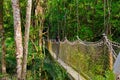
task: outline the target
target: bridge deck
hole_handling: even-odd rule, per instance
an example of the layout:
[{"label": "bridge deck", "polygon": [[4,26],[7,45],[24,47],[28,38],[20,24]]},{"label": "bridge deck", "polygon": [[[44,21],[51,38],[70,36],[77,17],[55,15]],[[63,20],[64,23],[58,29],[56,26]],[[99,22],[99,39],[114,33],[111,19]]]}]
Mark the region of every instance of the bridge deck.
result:
[{"label": "bridge deck", "polygon": [[51,51],[50,52],[51,56],[64,68],[67,72],[69,75],[70,73],[70,77],[71,75],[73,79],[76,80],[87,80],[77,72],[71,67],[65,63],[64,64],[64,60],[63,62],[59,57],[58,60],[56,54]]}]

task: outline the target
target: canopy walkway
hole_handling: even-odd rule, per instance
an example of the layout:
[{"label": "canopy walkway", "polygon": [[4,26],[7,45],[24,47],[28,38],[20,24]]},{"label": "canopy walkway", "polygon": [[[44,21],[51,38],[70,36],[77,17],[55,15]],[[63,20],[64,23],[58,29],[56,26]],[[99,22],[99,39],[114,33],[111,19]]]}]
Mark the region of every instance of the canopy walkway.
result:
[{"label": "canopy walkway", "polygon": [[61,41],[49,40],[46,42],[46,46],[53,58],[63,67],[74,80],[92,80],[96,75],[100,75],[104,74],[106,70],[111,69],[111,70],[113,69],[113,65],[115,61],[118,54],[115,53],[118,53],[120,50],[120,44],[109,40],[108,38],[107,40],[107,36],[103,35],[105,36],[100,40],[96,42],[87,42],[83,41],[77,37],[79,39],[75,40],[77,41],[71,42],[66,38],[63,42]]},{"label": "canopy walkway", "polygon": [[65,69],[70,76],[72,76],[71,79],[80,80],[87,80],[82,76],[76,71],[71,67],[59,58],[57,58],[56,54],[54,52],[50,51],[51,54],[54,59]]}]

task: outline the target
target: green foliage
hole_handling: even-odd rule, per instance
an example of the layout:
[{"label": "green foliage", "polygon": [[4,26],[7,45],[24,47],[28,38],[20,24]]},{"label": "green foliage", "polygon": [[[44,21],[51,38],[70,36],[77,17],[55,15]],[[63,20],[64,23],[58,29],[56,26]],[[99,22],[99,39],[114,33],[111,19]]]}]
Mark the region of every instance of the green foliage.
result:
[{"label": "green foliage", "polygon": [[[82,35],[79,36],[84,40],[88,40],[88,41],[92,39],[93,33],[91,29],[91,28],[84,26],[82,26],[80,31],[78,32]],[[87,36],[84,36],[85,35]]]},{"label": "green foliage", "polygon": [[[34,80],[33,79],[37,80],[41,78],[41,79],[52,80],[50,79],[55,80],[69,80],[67,75],[63,68],[62,68],[58,65],[59,64],[55,62],[50,55],[48,51],[46,51],[46,55],[43,60],[43,57],[36,57],[39,55],[35,54],[34,55],[35,58],[32,60],[28,60],[29,62],[28,63],[28,67],[29,71],[28,69],[28,76],[27,74],[28,79]],[[30,58],[31,57],[27,58],[30,59]]]},{"label": "green foliage", "polygon": [[106,72],[104,76],[100,75],[96,75],[93,79],[94,80],[115,80],[115,76],[113,72],[111,71],[106,71]]},{"label": "green foliage", "polygon": [[[58,63],[54,62],[50,62],[52,63],[45,63],[44,66],[44,70],[46,71],[52,76],[53,80],[69,80],[66,72],[64,72],[64,69],[59,66]],[[53,64],[54,63],[56,64]]]},{"label": "green foliage", "polygon": [[[63,40],[65,36],[71,41],[76,40],[76,36],[79,36],[81,39],[89,41],[95,41],[100,39],[101,38],[101,34],[105,31],[104,23],[104,5],[102,0],[95,0],[97,1],[91,0],[78,0],[78,4],[76,0],[47,0],[47,6],[45,9],[45,22],[44,26],[49,28],[49,37],[53,39],[55,39],[57,34],[61,38],[59,39]],[[46,55],[42,54],[40,54],[34,49],[33,45],[30,40],[29,44],[28,65],[27,78],[29,78],[29,80],[38,79],[39,77],[48,79],[59,80],[68,80],[67,75],[63,68],[60,67],[50,56],[50,54],[48,57],[48,52],[46,52]],[[12,79],[13,80],[15,80],[16,66],[15,51],[14,34],[13,21],[13,17],[11,1],[9,0],[4,0],[4,25],[5,29],[6,45],[7,52],[6,56],[7,72]],[[120,32],[120,22],[119,24],[120,16],[120,2],[119,0],[115,0],[111,2],[111,7],[110,5],[111,11],[110,21],[111,27],[111,31],[112,31],[110,35],[108,35],[110,39],[116,41],[120,42],[120,36],[119,38]],[[32,25],[30,31],[30,37],[34,42],[38,49],[38,35],[39,27],[37,26]],[[24,32],[25,19],[26,9],[26,4],[27,0],[20,0],[21,14],[22,31]],[[104,78],[103,75],[96,75],[94,79],[97,80],[114,80],[113,72],[107,71],[105,75],[104,74]],[[92,67],[92,71],[94,72],[95,70],[102,71],[101,68],[104,66],[99,65],[97,66]],[[83,63],[83,64],[88,65],[87,61],[85,60],[84,59],[85,55],[79,55],[84,62]],[[108,11],[106,6],[105,16],[106,20],[108,19]],[[33,21],[36,18],[32,12],[32,17]],[[1,44],[0,46],[0,54],[1,52]],[[34,24],[34,21],[30,24]],[[3,76],[0,73],[0,77]],[[108,24],[108,22],[106,21],[105,23]],[[1,53],[0,55],[0,60],[1,58]],[[0,67],[1,65],[1,60],[0,62]],[[89,57],[87,57],[88,59],[89,61]],[[103,63],[106,64],[107,62]],[[107,57],[102,57],[105,58]],[[73,61],[75,60],[74,58]]]},{"label": "green foliage", "polygon": [[[119,21],[120,14],[119,12],[120,2],[118,1],[108,1],[109,7],[106,3],[105,8],[105,15],[104,12],[104,6],[103,1],[78,0],[72,1],[73,0],[68,1],[70,0],[61,1],[63,0],[51,0],[47,2],[48,8],[47,6],[47,11],[45,15],[46,15],[46,21],[45,25],[48,25],[50,29],[49,30],[50,38],[55,38],[56,34],[60,34],[59,35],[62,41],[63,40],[65,36],[70,40],[75,40],[77,35],[81,38],[81,39],[90,41],[99,40],[101,35],[105,32],[107,26],[110,22],[111,27],[109,26],[111,30],[111,34],[109,34],[113,40],[119,41],[119,37],[118,35],[120,34]],[[108,20],[108,6],[111,10],[110,20]],[[104,24],[104,17],[106,18],[105,21],[105,27]]]},{"label": "green foliage", "polygon": [[15,51],[14,39],[10,37],[8,38],[6,38],[6,62],[8,75],[9,73],[14,74],[16,71],[16,64]]},{"label": "green foliage", "polygon": [[[41,79],[52,80],[69,80],[69,79],[65,70],[60,66],[59,65],[58,63],[53,60],[48,51],[44,52],[46,53],[45,55],[43,54],[36,53],[31,42],[29,42],[29,49],[27,69],[28,69],[27,72],[27,80],[39,80],[41,77]],[[6,76],[10,79],[15,80],[16,80],[16,76],[15,78],[16,72],[16,66],[15,51],[14,40],[11,38],[7,38],[6,41],[6,45],[7,51],[6,58],[7,70],[7,74]],[[2,75],[0,73],[0,78],[1,78],[6,75]],[[1,56],[0,58],[1,60]],[[1,62],[0,64],[1,66]]]}]

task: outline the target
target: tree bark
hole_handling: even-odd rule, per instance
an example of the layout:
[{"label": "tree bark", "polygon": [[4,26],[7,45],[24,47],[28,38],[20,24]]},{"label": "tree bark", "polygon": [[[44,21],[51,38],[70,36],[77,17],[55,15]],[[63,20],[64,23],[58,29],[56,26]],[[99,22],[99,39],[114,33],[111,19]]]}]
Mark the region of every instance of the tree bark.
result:
[{"label": "tree bark", "polygon": [[[2,65],[1,69],[2,67],[2,74],[5,75],[6,73],[6,63],[5,58],[6,52],[5,41],[5,37],[4,32],[5,34],[3,23],[3,0],[0,0],[0,5],[1,3],[0,8],[0,30],[1,34],[0,35],[1,35],[1,39],[2,51],[2,56],[1,61]],[[1,79],[5,79],[5,77],[4,77]]]},{"label": "tree bark", "polygon": [[28,48],[29,36],[29,32],[31,19],[31,12],[32,0],[28,0],[26,10],[26,22],[25,29],[24,42],[23,55],[23,59],[22,72],[22,76],[23,80],[26,80],[26,76],[27,66],[27,60]]},{"label": "tree bark", "polygon": [[12,2],[13,11],[14,21],[14,36],[15,40],[16,52],[17,68],[17,80],[21,80],[22,64],[23,52],[22,39],[21,25],[20,11],[19,2],[19,0],[11,0]]},{"label": "tree bark", "polygon": [[43,31],[44,17],[44,12],[43,8],[41,4],[43,3],[39,1],[41,0],[38,0],[38,4],[36,5],[35,14],[36,18],[37,16],[36,23],[35,25],[39,27],[39,41],[38,46],[39,44],[39,50],[41,54],[42,52],[42,41]]}]

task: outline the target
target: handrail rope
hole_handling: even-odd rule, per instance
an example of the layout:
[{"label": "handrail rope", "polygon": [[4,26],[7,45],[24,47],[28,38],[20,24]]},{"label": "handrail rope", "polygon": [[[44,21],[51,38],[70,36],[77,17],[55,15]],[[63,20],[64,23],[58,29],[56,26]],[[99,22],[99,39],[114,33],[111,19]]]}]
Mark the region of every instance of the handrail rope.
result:
[{"label": "handrail rope", "polygon": [[[95,46],[102,46],[104,42],[103,43],[103,39],[99,39],[101,40],[94,42],[90,42],[82,41],[77,35],[77,40],[73,41],[73,42],[68,40],[66,36],[64,41],[60,41],[61,44],[67,43],[71,45],[73,45],[77,43],[75,42],[80,43],[84,45],[87,46],[91,45],[92,47],[92,45]],[[51,39],[52,42],[56,42],[56,40],[55,39]]]},{"label": "handrail rope", "polygon": [[120,48],[120,46],[112,43],[112,47],[113,46]]},{"label": "handrail rope", "polygon": [[82,42],[79,40],[75,40],[77,41],[72,42],[68,40],[63,41],[65,42],[60,42],[61,44],[65,44],[66,43],[71,45],[80,44],[87,46],[102,46],[103,45],[103,41],[100,42],[96,44],[94,43],[88,43]]},{"label": "handrail rope", "polygon": [[109,40],[110,44],[111,42],[113,46],[120,47],[120,43],[118,43],[114,41]]},{"label": "handrail rope", "polygon": [[[115,59],[116,59],[117,55],[113,48],[109,48],[111,47],[109,45],[111,44],[107,42],[106,45],[107,45],[109,49],[111,49],[113,54],[112,54]],[[74,43],[76,42],[72,43],[67,40],[66,41],[66,42],[62,42],[62,44],[63,44],[67,42],[68,44],[72,45],[76,44]],[[102,43],[100,44],[93,45],[94,46],[100,46],[104,44]],[[90,46],[84,43],[80,43],[86,46]],[[77,42],[77,44],[78,44],[78,43]],[[92,45],[91,45],[91,46],[92,46]]]},{"label": "handrail rope", "polygon": [[81,40],[77,35],[77,39],[81,42],[85,43],[86,44],[94,44],[99,45],[103,44],[103,38],[97,41],[93,42],[89,42]]},{"label": "handrail rope", "polygon": [[[93,42],[89,42],[81,40],[77,35],[76,38],[77,36],[77,40],[73,41],[74,42],[70,41],[65,37],[65,40],[63,41],[61,41],[61,43],[68,42],[71,44],[74,43],[79,40],[81,43],[86,44],[93,44],[94,46],[94,44],[98,45],[102,45],[103,43],[103,38],[97,41]],[[116,47],[120,48],[120,43],[115,42],[108,39],[109,42],[112,43],[113,46],[118,46]]]},{"label": "handrail rope", "polygon": [[109,42],[106,43],[106,44],[110,51],[111,49],[112,53],[112,54],[115,59],[116,59],[117,56],[113,48],[111,47]]},{"label": "handrail rope", "polygon": [[[112,45],[112,43],[106,42],[106,44],[109,49],[110,50],[112,51],[112,54],[115,60],[117,58],[117,55],[113,48],[109,46]],[[60,44],[64,44],[67,43],[71,45],[73,45],[76,44],[76,42],[72,43],[68,41],[67,38],[65,42],[60,42]],[[102,46],[104,43],[102,42],[98,44],[95,44],[95,45],[90,45],[90,46]],[[89,46],[89,45],[79,41],[79,43],[80,43],[86,46]],[[109,40],[108,40],[109,41]],[[77,44],[78,44],[78,43]]]},{"label": "handrail rope", "polygon": [[111,42],[110,44],[109,40],[105,34],[104,36],[106,46],[107,44],[108,49],[112,51],[112,54],[115,59],[116,59],[117,56],[113,48]]},{"label": "handrail rope", "polygon": [[[77,40],[73,42],[72,42],[68,40],[67,39],[66,37],[64,42],[62,42],[60,41],[61,44],[67,43],[71,45],[73,45],[77,43],[77,44],[79,43],[76,41],[80,41],[78,42],[80,43],[86,46],[88,46],[90,45],[88,44],[93,44],[91,45],[90,46],[102,46],[104,42],[103,41],[102,39],[96,42],[85,42],[83,41],[78,37],[77,36],[78,40]],[[116,44],[120,45],[120,44],[112,41],[108,39],[108,41],[106,43],[107,47],[111,50],[112,50],[113,55],[116,60],[117,55],[113,48],[112,49],[112,45],[115,46],[117,46],[118,48],[120,47],[116,45]],[[110,47],[110,45],[111,45],[111,46]]]},{"label": "handrail rope", "polygon": [[117,55],[113,48],[112,49],[113,55],[116,60],[117,56]]},{"label": "handrail rope", "polygon": [[[77,35],[77,40],[76,40],[72,42],[67,39],[67,38],[66,36],[64,41],[60,41],[60,43],[70,42],[69,43],[71,44],[77,42],[79,39],[79,43],[80,42],[84,44],[94,44],[99,45],[103,44],[103,39],[97,40],[99,41],[92,42],[88,42],[81,40]],[[108,39],[108,40],[111,44],[112,45],[117,47],[120,48],[120,43],[118,43],[114,41],[112,41]],[[56,42],[55,39],[51,39],[52,42]]]}]

